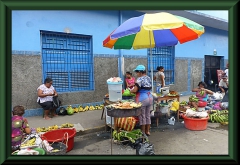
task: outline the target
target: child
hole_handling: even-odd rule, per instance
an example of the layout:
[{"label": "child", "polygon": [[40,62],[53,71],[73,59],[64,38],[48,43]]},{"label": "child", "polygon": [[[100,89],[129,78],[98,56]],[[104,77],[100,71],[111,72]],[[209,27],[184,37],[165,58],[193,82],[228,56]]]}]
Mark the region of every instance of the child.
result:
[{"label": "child", "polygon": [[29,134],[31,133],[31,129],[29,127],[28,121],[24,118],[23,117],[25,110],[23,106],[18,105],[13,108],[12,115],[12,152],[16,151],[16,150],[20,149],[20,147],[21,143],[24,138],[24,134]]},{"label": "child", "polygon": [[133,77],[131,72],[126,72],[126,79],[125,80],[126,84],[126,88],[128,88],[130,90],[134,89],[135,82],[135,78]]}]

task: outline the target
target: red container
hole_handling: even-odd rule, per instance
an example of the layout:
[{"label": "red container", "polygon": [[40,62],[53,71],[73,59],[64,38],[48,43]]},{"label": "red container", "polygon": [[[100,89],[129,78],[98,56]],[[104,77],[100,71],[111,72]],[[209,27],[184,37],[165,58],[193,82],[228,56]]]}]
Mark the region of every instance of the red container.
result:
[{"label": "red container", "polygon": [[209,117],[205,118],[189,118],[184,115],[183,116],[184,120],[184,124],[187,129],[196,131],[205,130],[207,127],[207,125]]},{"label": "red container", "polygon": [[62,142],[67,145],[67,152],[68,152],[73,149],[74,143],[74,138],[76,134],[76,129],[74,128],[61,128],[63,129],[52,130],[45,133],[41,135],[41,137],[43,140],[47,140],[50,144],[54,142]]},{"label": "red container", "polygon": [[198,101],[198,107],[203,107],[207,106],[207,102],[202,101]]}]

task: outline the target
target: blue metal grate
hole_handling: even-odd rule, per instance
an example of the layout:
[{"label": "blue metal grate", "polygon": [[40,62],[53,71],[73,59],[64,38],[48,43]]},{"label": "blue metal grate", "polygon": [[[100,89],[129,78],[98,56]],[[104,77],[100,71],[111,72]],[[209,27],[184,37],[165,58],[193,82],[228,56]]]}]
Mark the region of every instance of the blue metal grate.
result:
[{"label": "blue metal grate", "polygon": [[47,31],[40,31],[41,37],[42,64],[43,78],[43,82],[46,77],[52,77],[54,86],[58,92],[65,92],[94,90],[93,67],[92,39],[92,36],[76,34],[63,33]]},{"label": "blue metal grate", "polygon": [[[148,75],[151,76],[151,61],[153,65],[153,74],[154,76],[157,71],[156,68],[159,66],[163,66],[164,68],[165,80],[165,84],[168,85],[174,83],[174,71],[175,53],[175,47],[171,46],[168,47],[152,48],[152,62],[151,60],[150,53],[150,49],[148,49]],[[154,84],[155,86],[155,83]]]}]

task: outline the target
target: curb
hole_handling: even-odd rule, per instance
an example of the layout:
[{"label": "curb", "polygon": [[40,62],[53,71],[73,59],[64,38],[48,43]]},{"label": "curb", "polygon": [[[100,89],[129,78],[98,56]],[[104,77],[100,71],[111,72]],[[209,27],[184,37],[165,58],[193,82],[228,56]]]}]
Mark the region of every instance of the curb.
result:
[{"label": "curb", "polygon": [[75,136],[79,136],[88,134],[92,133],[106,130],[106,126],[104,125],[96,127],[86,129],[83,131],[81,131],[77,132]]}]

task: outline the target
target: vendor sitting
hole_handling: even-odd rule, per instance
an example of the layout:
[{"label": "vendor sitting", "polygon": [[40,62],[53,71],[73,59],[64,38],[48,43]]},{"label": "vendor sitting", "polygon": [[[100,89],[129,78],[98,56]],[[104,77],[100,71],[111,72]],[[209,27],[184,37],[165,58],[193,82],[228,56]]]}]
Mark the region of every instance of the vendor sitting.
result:
[{"label": "vendor sitting", "polygon": [[187,103],[192,106],[193,106],[197,111],[199,106],[203,107],[207,105],[208,95],[209,94],[211,95],[215,93],[210,90],[206,89],[207,86],[205,82],[201,81],[200,83],[199,81],[198,87],[193,89],[192,88],[192,92],[196,92],[196,97],[198,98],[198,102],[190,101]]},{"label": "vendor sitting", "polygon": [[227,75],[223,75],[220,81],[219,82],[219,88],[221,92],[222,93],[226,93],[228,89],[228,79]]}]

